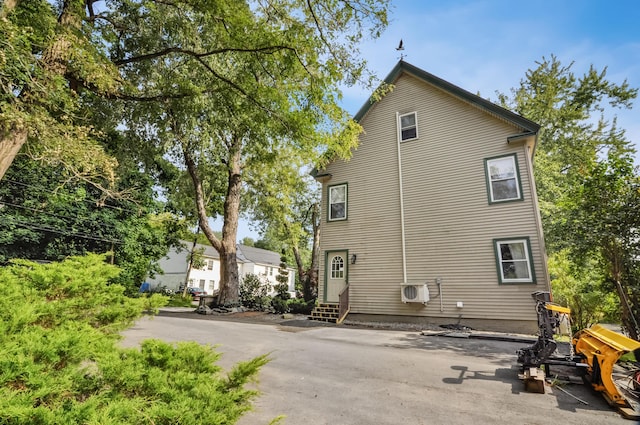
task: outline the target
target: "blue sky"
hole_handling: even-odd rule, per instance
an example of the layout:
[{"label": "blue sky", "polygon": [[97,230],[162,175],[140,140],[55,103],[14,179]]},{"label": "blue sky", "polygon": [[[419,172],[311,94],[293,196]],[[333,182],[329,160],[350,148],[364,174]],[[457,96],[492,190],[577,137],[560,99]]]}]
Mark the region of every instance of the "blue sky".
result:
[{"label": "blue sky", "polygon": [[[573,70],[579,76],[592,65],[600,71],[607,66],[607,79],[619,84],[626,79],[632,87],[640,88],[640,0],[521,1],[513,0],[394,0],[390,14],[390,25],[380,39],[362,44],[361,53],[377,76],[383,79],[399,60],[399,53],[395,50],[400,40],[404,41],[404,60],[467,90],[493,100],[497,98],[496,91],[507,93],[523,79],[527,70],[536,67],[536,62],[553,54],[566,66],[574,61]],[[636,100],[633,111],[616,111],[619,127],[626,129],[628,139],[640,146],[640,100]],[[366,102],[370,94],[357,86],[344,90],[344,107],[353,115]],[[257,234],[242,222],[239,231],[239,239],[245,236],[257,238]]]},{"label": "blue sky", "polygon": [[[607,79],[617,83],[627,80],[632,87],[640,88],[640,1],[625,0],[539,1],[526,2],[498,0],[395,0],[392,7],[390,25],[380,39],[362,44],[361,51],[369,66],[379,77],[384,78],[400,58],[396,48],[401,38],[404,42],[404,60],[469,91],[494,100],[496,91],[507,93],[512,88],[517,87],[528,69],[536,67],[536,62],[553,54],[565,65],[575,62],[572,69],[579,76],[592,64],[599,70],[607,68]],[[640,116],[637,110],[632,112],[618,112],[620,126],[626,129],[630,140],[640,143]],[[354,114],[369,96],[358,87],[345,90],[344,107]]]}]

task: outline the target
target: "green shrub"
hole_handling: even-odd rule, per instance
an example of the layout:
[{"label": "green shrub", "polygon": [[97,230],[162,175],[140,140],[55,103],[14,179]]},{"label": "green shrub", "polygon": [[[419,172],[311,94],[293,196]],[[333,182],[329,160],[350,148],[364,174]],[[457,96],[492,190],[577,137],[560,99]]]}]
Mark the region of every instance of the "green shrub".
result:
[{"label": "green shrub", "polygon": [[312,310],[315,306],[315,300],[311,300],[306,302],[301,298],[294,298],[289,300],[288,301],[288,306],[291,313],[297,314],[301,314],[310,315]]},{"label": "green shrub", "polygon": [[240,281],[239,294],[240,302],[244,307],[255,310],[262,311],[266,310],[270,305],[270,298],[267,296],[270,289],[268,283],[262,281],[257,275],[249,273],[250,274],[245,275],[241,282]]},{"label": "green shrub", "polygon": [[267,361],[265,355],[240,364],[225,374],[215,363],[220,356],[209,347],[191,343],[170,344],[155,340],[144,341],[140,349],[123,349],[118,346],[119,332],[129,326],[146,310],[155,310],[167,300],[159,295],[135,298],[126,297],[122,286],[108,284],[109,279],[118,273],[117,268],[105,263],[103,256],[90,255],[44,265],[22,261],[0,269],[0,400],[0,423],[7,424],[177,424],[232,424],[250,408],[250,402],[256,391],[245,390],[244,386]]},{"label": "green shrub", "polygon": [[168,301],[167,306],[176,307],[194,307],[193,302],[193,297],[190,295],[184,296],[180,293],[181,294],[175,294],[170,297]]},{"label": "green shrub", "polygon": [[283,314],[289,312],[289,307],[287,301],[287,300],[280,298],[276,296],[271,299],[271,305],[275,313],[279,314]]}]

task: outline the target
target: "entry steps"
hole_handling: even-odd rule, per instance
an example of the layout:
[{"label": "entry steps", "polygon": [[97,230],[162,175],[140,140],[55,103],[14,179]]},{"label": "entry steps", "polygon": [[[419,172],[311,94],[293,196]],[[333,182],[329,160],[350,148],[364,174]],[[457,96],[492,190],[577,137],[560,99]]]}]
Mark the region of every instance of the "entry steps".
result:
[{"label": "entry steps", "polygon": [[319,303],[314,309],[309,317],[310,320],[322,321],[332,323],[337,323],[339,316],[339,304],[335,303]]}]

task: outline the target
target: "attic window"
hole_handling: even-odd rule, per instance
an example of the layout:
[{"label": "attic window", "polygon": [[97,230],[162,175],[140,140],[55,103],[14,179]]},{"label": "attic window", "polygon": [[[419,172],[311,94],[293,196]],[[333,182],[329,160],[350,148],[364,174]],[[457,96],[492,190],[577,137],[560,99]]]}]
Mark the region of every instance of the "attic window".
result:
[{"label": "attic window", "polygon": [[413,140],[418,138],[417,127],[417,116],[416,112],[412,112],[407,114],[399,115],[399,119],[400,133],[401,141]]}]

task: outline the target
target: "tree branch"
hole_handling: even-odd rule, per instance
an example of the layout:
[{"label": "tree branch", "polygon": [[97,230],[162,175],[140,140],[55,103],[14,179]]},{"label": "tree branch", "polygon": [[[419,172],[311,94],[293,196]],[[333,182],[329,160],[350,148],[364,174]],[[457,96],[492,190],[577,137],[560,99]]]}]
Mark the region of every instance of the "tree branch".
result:
[{"label": "tree branch", "polygon": [[117,66],[153,59],[175,53],[179,53],[198,58],[202,58],[214,55],[231,52],[244,53],[266,53],[270,54],[282,50],[296,51],[292,47],[279,45],[254,48],[228,48],[218,49],[206,52],[198,53],[192,50],[176,47],[171,47],[155,52],[119,60],[113,61],[113,63]]}]

